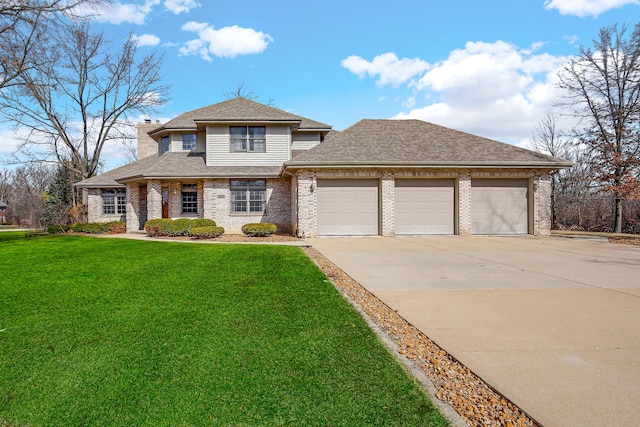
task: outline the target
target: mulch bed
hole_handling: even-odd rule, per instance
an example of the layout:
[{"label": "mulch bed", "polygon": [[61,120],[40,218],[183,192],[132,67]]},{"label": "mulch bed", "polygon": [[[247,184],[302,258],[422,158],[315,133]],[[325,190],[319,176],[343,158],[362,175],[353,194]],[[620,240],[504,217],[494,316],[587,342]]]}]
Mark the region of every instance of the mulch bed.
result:
[{"label": "mulch bed", "polygon": [[613,243],[632,245],[640,246],[640,237],[612,237],[608,240]]},{"label": "mulch bed", "polygon": [[528,426],[541,426],[514,404],[496,391],[416,328],[335,265],[314,248],[303,248],[311,258],[328,277],[342,294],[360,308],[394,343],[398,351],[417,366],[431,382],[436,389],[435,397],[454,409],[467,424],[474,426]]},{"label": "mulch bed", "polygon": [[[223,235],[210,239],[201,239],[201,241],[205,242],[209,241],[214,242],[241,243],[257,243],[263,242],[267,243],[288,242],[293,242],[300,241],[300,239],[289,235],[283,235],[275,234],[270,236],[260,237],[250,237],[243,234],[223,234]],[[188,241],[191,240],[200,240],[187,236],[162,236],[158,237],[153,237],[159,239]]]}]

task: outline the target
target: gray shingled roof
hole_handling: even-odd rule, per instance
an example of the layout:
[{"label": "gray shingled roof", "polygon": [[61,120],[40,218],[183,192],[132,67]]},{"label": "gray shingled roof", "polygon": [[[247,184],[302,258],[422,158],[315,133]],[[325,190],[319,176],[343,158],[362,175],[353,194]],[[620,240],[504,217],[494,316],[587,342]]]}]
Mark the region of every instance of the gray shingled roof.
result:
[{"label": "gray shingled roof", "polygon": [[167,129],[197,129],[197,122],[274,122],[299,123],[299,130],[330,130],[331,126],[280,110],[276,108],[255,102],[245,98],[239,97],[184,113],[171,120],[160,127],[152,131],[152,133]]},{"label": "gray shingled roof", "polygon": [[169,152],[159,156],[151,156],[80,182],[76,186],[83,188],[118,187],[129,181],[141,179],[160,179],[177,178],[181,179],[214,178],[248,178],[252,177],[271,178],[279,177],[281,172],[281,166],[244,166],[206,167],[204,153],[184,152]]},{"label": "gray shingled roof", "polygon": [[462,132],[419,120],[362,120],[349,128],[328,138],[322,143],[301,154],[286,164],[287,168],[346,166],[378,166],[449,167],[531,167],[560,168],[572,166],[570,162],[511,145]]}]

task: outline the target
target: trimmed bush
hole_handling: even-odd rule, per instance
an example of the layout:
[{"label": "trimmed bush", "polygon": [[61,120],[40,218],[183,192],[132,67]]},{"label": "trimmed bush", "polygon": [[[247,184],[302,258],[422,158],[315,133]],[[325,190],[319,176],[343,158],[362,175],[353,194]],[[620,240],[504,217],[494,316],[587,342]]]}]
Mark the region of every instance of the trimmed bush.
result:
[{"label": "trimmed bush", "polygon": [[189,230],[189,236],[198,239],[216,238],[224,233],[224,228],[215,226],[206,226],[204,227],[194,227]]},{"label": "trimmed bush", "polygon": [[113,221],[111,222],[85,223],[75,223],[71,226],[71,230],[75,232],[91,234],[118,234],[126,232],[126,223],[122,221]]},{"label": "trimmed bush", "polygon": [[48,233],[53,234],[58,234],[65,233],[70,230],[71,227],[66,225],[62,225],[58,226],[49,226],[47,229]]},{"label": "trimmed bush", "polygon": [[246,224],[242,226],[242,232],[248,236],[255,237],[260,237],[269,236],[273,234],[277,231],[277,226],[272,223],[265,222],[263,223],[252,223]]},{"label": "trimmed bush", "polygon": [[115,221],[113,222],[107,223],[108,225],[108,233],[113,234],[121,234],[126,232],[126,222],[122,221]]},{"label": "trimmed bush", "polygon": [[175,220],[167,219],[156,219],[147,221],[145,225],[145,229],[150,237],[168,236],[172,237],[177,236],[186,236],[191,235],[190,230],[195,228],[210,227],[216,227],[216,222],[210,219],[200,218],[191,219],[189,218],[180,218]]},{"label": "trimmed bush", "polygon": [[181,236],[188,235],[188,233],[192,220],[188,218],[181,218],[179,219],[173,220],[167,223],[167,224],[163,231],[164,235],[173,237],[176,236]]},{"label": "trimmed bush", "polygon": [[196,218],[192,220],[191,221],[190,228],[193,229],[193,228],[206,227],[213,227],[217,226],[216,222],[214,220],[203,218]]},{"label": "trimmed bush", "polygon": [[171,223],[170,219],[161,218],[163,219],[156,219],[150,220],[145,223],[145,230],[149,237],[156,237],[164,235],[164,231],[169,223]]}]

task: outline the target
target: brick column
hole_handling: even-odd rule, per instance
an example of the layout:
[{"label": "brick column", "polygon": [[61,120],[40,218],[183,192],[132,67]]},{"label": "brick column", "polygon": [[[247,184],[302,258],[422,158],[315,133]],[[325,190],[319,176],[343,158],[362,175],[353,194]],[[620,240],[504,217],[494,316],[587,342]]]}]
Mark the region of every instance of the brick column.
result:
[{"label": "brick column", "polygon": [[126,232],[129,233],[140,229],[140,217],[139,188],[139,184],[135,183],[126,183]]},{"label": "brick column", "polygon": [[148,220],[162,218],[162,207],[161,182],[158,180],[150,180],[147,184],[147,210]]},{"label": "brick column", "polygon": [[198,217],[203,218],[204,218],[203,212],[204,206],[203,193],[204,195],[203,188],[203,182],[198,180],[197,185],[197,211]]},{"label": "brick column", "polygon": [[315,179],[315,175],[309,172],[303,172],[298,174],[297,184],[298,192],[298,230],[299,236],[312,237],[316,237],[317,233],[317,184]]},{"label": "brick column", "polygon": [[535,176],[533,179],[533,225],[533,234],[537,236],[550,236],[551,220],[551,178],[549,174],[539,176]]},{"label": "brick column", "polygon": [[169,218],[174,218],[182,216],[182,198],[181,194],[182,188],[181,183],[173,181],[169,185]]},{"label": "brick column", "polygon": [[101,189],[89,188],[87,196],[87,219],[89,223],[101,222],[102,206]]},{"label": "brick column", "polygon": [[391,237],[395,236],[395,182],[394,175],[390,172],[383,172],[381,183],[382,200],[381,215],[381,224],[382,228],[381,232],[382,236]]},{"label": "brick column", "polygon": [[458,178],[458,234],[461,236],[470,236],[472,232],[471,227],[471,175],[468,173],[461,173]]},{"label": "brick column", "polygon": [[201,213],[203,218],[211,219],[215,221],[215,200],[214,181],[210,179],[205,179],[202,185],[202,211]]}]

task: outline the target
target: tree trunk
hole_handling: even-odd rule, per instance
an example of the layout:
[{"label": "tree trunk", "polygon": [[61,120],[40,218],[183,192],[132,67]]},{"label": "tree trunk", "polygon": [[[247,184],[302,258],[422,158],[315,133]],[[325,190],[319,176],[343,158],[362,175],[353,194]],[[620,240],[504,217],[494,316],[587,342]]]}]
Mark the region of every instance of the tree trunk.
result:
[{"label": "tree trunk", "polygon": [[622,205],[622,200],[620,196],[619,192],[616,191],[615,196],[615,217],[614,232],[617,233],[621,233],[622,231],[622,222],[623,218]]},{"label": "tree trunk", "polygon": [[551,229],[558,229],[557,218],[557,185],[556,181],[558,176],[554,173],[551,178]]}]

